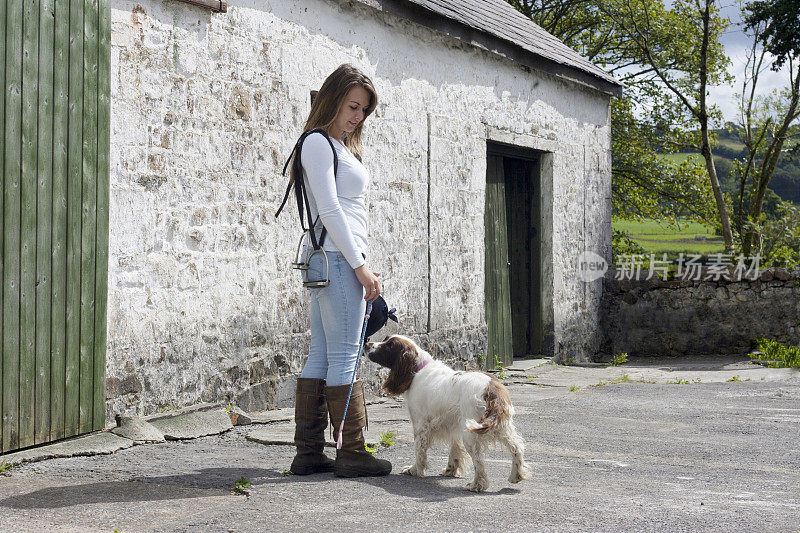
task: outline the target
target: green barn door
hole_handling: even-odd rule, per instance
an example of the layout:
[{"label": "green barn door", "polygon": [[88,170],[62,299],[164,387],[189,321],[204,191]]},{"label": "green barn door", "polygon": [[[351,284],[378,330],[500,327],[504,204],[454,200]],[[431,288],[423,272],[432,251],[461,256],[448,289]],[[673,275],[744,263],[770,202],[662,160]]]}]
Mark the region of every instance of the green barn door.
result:
[{"label": "green barn door", "polygon": [[508,245],[505,182],[503,160],[501,156],[489,153],[487,159],[487,180],[485,198],[485,311],[488,330],[488,350],[486,364],[488,368],[492,368],[496,361],[504,365],[511,365],[513,361],[512,325],[510,297]]},{"label": "green barn door", "polygon": [[538,159],[532,158],[523,159],[524,152],[519,151],[512,157],[503,157],[506,194],[506,209],[508,224],[509,273],[510,283],[511,305],[514,310],[512,317],[513,347],[514,357],[534,356],[541,353],[541,288],[539,226]]},{"label": "green barn door", "polygon": [[3,191],[0,212],[0,253],[2,348],[0,359],[0,453],[104,428],[105,422],[105,372],[108,233],[110,86],[110,0],[6,0],[0,4],[0,86],[5,90],[0,98],[0,118],[3,134],[0,146]]}]

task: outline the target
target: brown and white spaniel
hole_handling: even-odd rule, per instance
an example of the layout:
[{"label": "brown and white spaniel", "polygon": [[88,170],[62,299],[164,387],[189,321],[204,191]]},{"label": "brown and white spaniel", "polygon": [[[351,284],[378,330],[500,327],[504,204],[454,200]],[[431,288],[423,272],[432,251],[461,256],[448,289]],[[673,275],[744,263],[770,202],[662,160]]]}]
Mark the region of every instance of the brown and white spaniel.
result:
[{"label": "brown and white spaniel", "polygon": [[476,371],[456,371],[439,361],[434,360],[428,352],[422,349],[410,338],[400,335],[393,335],[378,343],[365,343],[365,353],[370,360],[391,370],[383,386],[389,395],[403,395],[408,406],[415,439],[416,463],[401,471],[409,475],[424,477],[427,465],[427,450],[433,443],[440,442],[450,445],[448,462],[443,476],[462,477],[467,454],[471,457],[475,471],[473,480],[466,485],[468,490],[478,492],[486,490],[489,485],[482,453],[490,443],[497,442],[507,447],[512,457],[512,469],[508,481],[514,483],[531,478],[530,466],[524,461],[524,441],[517,432],[512,420],[514,409],[507,390],[498,379],[487,373]]}]

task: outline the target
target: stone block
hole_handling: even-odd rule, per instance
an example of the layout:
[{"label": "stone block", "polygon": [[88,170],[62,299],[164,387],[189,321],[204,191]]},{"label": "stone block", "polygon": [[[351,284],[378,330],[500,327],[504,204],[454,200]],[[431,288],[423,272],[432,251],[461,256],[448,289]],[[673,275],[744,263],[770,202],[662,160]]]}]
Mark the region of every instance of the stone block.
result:
[{"label": "stone block", "polygon": [[233,425],[228,414],[221,410],[193,412],[177,416],[152,420],[151,424],[163,433],[165,438],[169,440],[176,440],[196,438],[208,435],[218,434],[231,429]]},{"label": "stone block", "polygon": [[118,426],[110,430],[112,433],[131,440],[137,444],[153,442],[165,442],[165,437],[163,431],[146,421],[138,417],[129,417],[117,416],[117,422]]},{"label": "stone block", "polygon": [[51,444],[4,455],[4,460],[13,465],[55,458],[109,454],[121,449],[132,447],[135,441],[107,432],[101,432],[84,436],[70,439]]},{"label": "stone block", "polygon": [[276,405],[278,378],[273,378],[267,381],[253,385],[245,389],[236,396],[235,403],[247,412],[260,411],[268,409],[274,409]]}]

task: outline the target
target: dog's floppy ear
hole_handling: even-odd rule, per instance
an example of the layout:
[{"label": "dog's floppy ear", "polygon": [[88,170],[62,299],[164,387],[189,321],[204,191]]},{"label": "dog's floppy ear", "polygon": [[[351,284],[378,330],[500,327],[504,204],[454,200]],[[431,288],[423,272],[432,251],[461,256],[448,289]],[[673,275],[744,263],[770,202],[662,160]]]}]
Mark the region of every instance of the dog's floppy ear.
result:
[{"label": "dog's floppy ear", "polygon": [[398,358],[392,367],[383,387],[387,394],[395,396],[402,394],[407,391],[410,387],[417,369],[417,362],[415,350],[409,346]]}]

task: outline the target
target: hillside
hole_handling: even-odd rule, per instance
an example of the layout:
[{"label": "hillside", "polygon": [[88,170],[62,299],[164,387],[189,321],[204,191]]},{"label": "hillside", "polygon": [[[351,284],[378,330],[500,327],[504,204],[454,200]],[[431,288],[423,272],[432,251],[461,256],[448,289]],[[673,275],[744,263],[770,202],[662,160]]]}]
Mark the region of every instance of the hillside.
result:
[{"label": "hillside", "polygon": [[[735,159],[744,159],[746,153],[745,148],[736,133],[726,129],[716,130],[718,137],[718,146],[712,150],[715,160],[715,164],[723,191],[732,194],[737,191],[738,185],[731,176]],[[800,205],[800,161],[791,160],[787,157],[782,157],[779,161],[777,167],[768,187],[782,199]],[[663,154],[664,158],[679,162],[689,157],[702,157],[697,153],[685,153]]]}]

